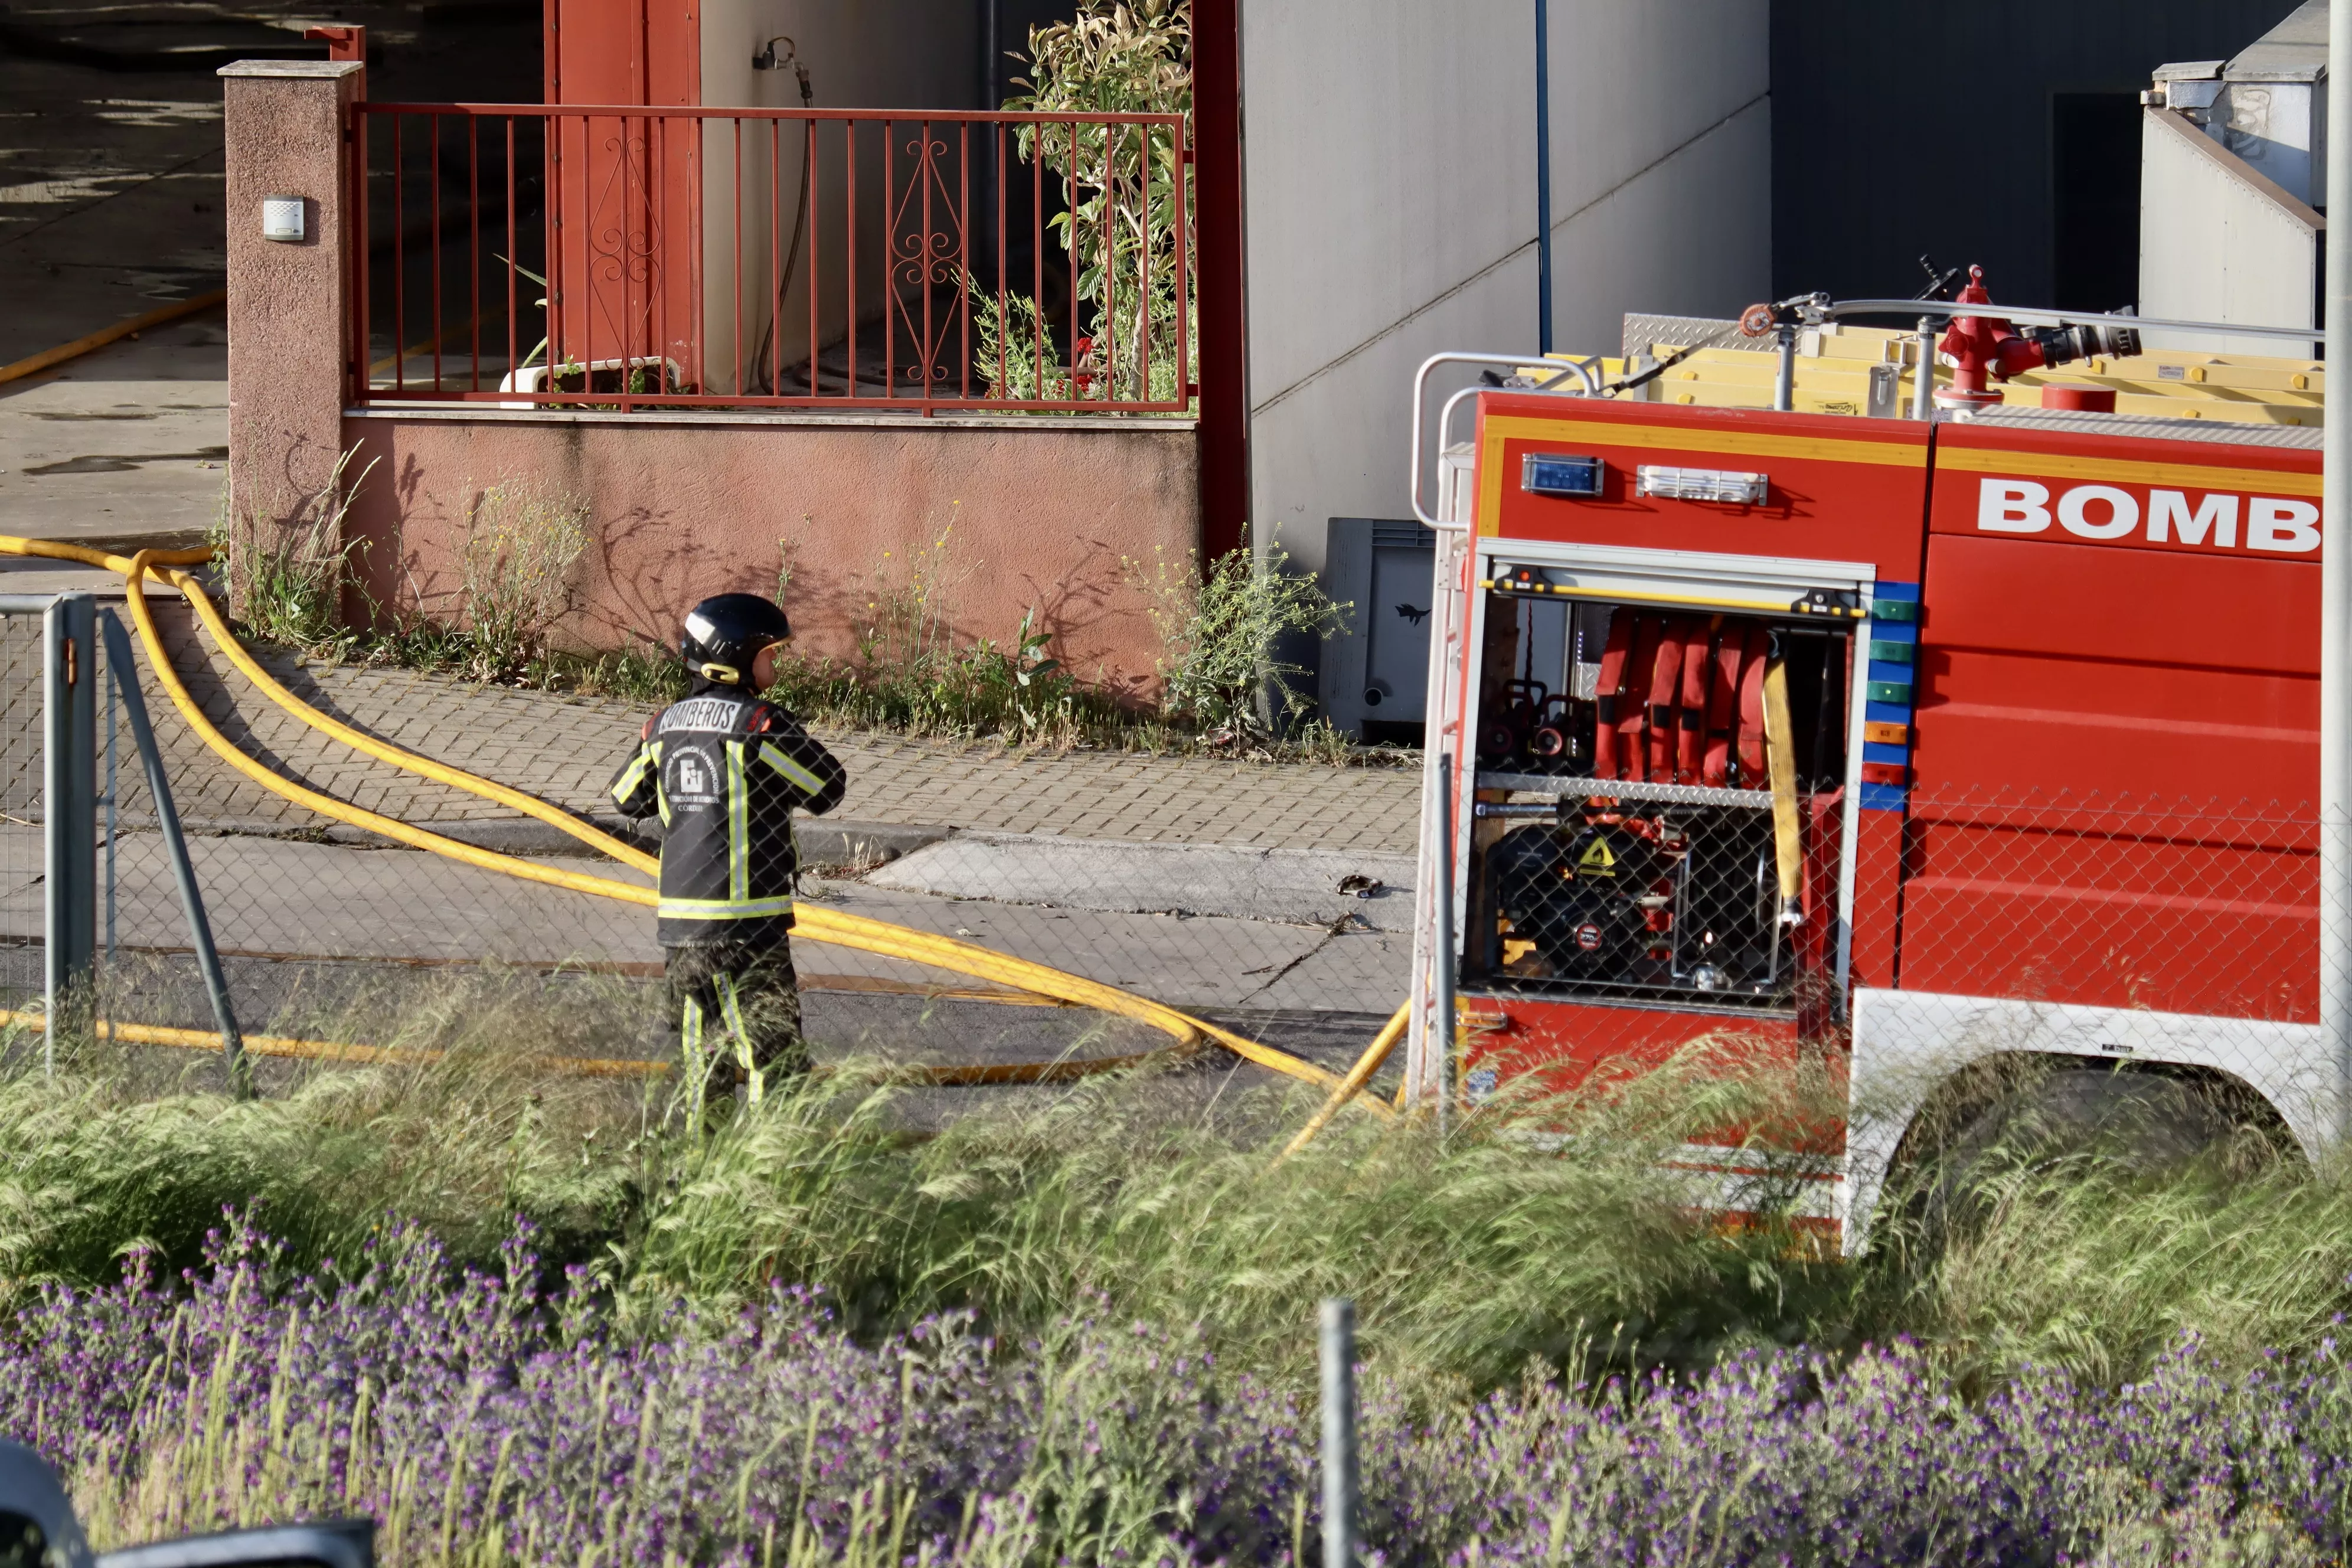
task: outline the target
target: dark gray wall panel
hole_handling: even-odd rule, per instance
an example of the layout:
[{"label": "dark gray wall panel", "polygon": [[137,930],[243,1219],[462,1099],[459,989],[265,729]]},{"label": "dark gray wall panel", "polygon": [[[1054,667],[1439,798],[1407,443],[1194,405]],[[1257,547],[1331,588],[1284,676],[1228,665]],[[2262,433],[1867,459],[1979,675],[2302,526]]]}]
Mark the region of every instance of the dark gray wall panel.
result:
[{"label": "dark gray wall panel", "polygon": [[[1775,292],[1825,289],[1842,297],[1913,294],[1923,281],[1914,258],[1927,250],[1943,266],[1981,261],[1995,298],[2024,304],[2053,302],[2053,100],[2058,93],[2137,92],[2160,62],[2231,57],[2294,9],[2294,0],[1775,0],[1772,44]],[[2136,163],[2116,174],[2137,185]]]}]

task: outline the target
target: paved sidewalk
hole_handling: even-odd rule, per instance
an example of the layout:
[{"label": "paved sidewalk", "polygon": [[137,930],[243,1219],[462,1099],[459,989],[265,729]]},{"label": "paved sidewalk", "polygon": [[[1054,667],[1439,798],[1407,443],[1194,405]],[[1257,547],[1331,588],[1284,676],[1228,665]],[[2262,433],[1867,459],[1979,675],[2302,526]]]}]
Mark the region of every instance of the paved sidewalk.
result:
[{"label": "paved sidewalk", "polygon": [[[824,733],[852,776],[840,820],[1150,842],[1203,843],[1407,855],[1414,850],[1419,773],[1411,768],[1339,768],[1095,752],[1027,755],[1002,746],[866,734]],[[271,652],[261,661],[298,694],[357,728],[585,814],[605,812],[604,784],[635,741],[646,710],[627,704],[483,686],[412,672],[332,668]],[[498,805],[371,761],[309,729],[262,696],[197,634],[184,607],[159,611],[176,666],[212,720],[244,748],[331,796],[425,825],[520,820]],[[194,823],[262,830],[320,826],[320,818],[230,772],[167,708],[150,673],[145,680],[172,762],[181,812]]]}]

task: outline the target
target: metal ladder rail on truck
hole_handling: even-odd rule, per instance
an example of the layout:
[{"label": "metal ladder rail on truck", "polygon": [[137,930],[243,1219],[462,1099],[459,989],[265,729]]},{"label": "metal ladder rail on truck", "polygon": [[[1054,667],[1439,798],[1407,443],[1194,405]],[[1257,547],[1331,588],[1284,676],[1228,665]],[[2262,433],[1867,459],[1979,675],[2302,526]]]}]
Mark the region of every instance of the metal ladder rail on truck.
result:
[{"label": "metal ladder rail on truck", "polygon": [[[2332,1133],[2337,1070],[2316,1023],[2319,363],[2140,351],[2130,328],[2170,324],[1991,307],[1979,280],[1952,305],[1808,300],[1751,310],[1743,325],[1780,340],[1769,387],[1759,355],[1719,374],[1715,406],[1595,395],[1603,377],[1655,363],[1518,361],[1520,374],[1454,394],[1435,421],[1434,515],[1423,509],[1423,391],[1442,363],[1514,363],[1508,355],[1436,355],[1415,380],[1414,509],[1438,532],[1407,1100],[1475,1105],[1519,1073],[1561,1087],[1662,1062],[1697,1040],[1781,1065],[1811,1049],[1847,1076],[1846,1122],[1819,1149],[1802,1215],[1858,1248],[1906,1133],[2004,1059],[2111,1074],[2120,1062],[2223,1086],[2314,1155]],[[1916,387],[1910,417],[1873,417],[1901,400],[1820,397],[1802,409],[1798,337],[1818,351],[1843,315],[1932,310],[1945,335],[1869,332],[1834,346],[1898,366]],[[2207,381],[2210,365],[2221,403],[2162,403]],[[1464,404],[1475,414],[1469,441],[1451,437]]]}]

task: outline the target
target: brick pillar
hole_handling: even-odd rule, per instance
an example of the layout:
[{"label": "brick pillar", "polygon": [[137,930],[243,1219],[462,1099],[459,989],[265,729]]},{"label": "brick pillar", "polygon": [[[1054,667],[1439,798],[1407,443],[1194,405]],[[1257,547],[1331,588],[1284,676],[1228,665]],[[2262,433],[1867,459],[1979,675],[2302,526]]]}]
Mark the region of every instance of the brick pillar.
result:
[{"label": "brick pillar", "polygon": [[[268,552],[309,537],[319,520],[333,515],[344,404],[355,374],[347,309],[356,279],[355,212],[346,136],[351,104],[363,95],[364,64],[357,61],[247,61],[223,67],[229,356],[231,535]],[[302,207],[303,237],[293,241],[264,238],[265,199],[299,197]],[[316,542],[330,558],[343,542],[329,533]],[[246,583],[232,582],[240,602]]]}]

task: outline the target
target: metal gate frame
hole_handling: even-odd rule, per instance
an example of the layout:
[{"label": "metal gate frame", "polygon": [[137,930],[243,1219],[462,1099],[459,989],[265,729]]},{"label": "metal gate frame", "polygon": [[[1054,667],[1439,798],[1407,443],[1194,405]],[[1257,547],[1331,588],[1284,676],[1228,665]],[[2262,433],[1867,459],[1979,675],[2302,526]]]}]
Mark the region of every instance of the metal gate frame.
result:
[{"label": "metal gate frame", "polygon": [[[242,1039],[137,673],[137,658],[121,619],[87,591],[55,595],[0,595],[0,615],[39,615],[43,621],[44,1069],[54,1073],[58,1034],[94,1026],[98,957],[100,806],[106,809],[108,947],[112,948],[112,878],[116,793],[114,703],[119,701],[138,752],[222,1042],[232,1089],[241,1099],[251,1092]],[[103,795],[98,779],[100,648],[102,637],[110,693],[105,712],[107,767]]]}]

